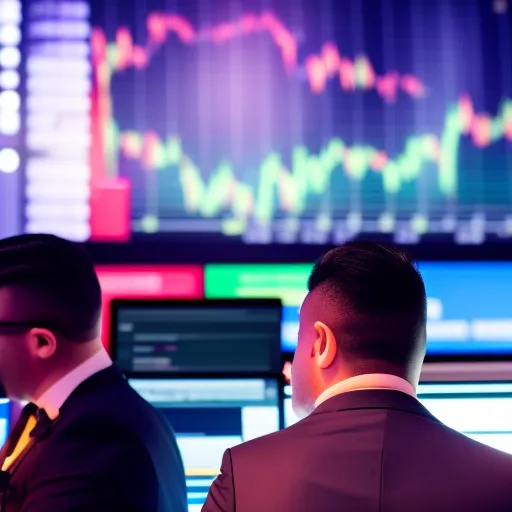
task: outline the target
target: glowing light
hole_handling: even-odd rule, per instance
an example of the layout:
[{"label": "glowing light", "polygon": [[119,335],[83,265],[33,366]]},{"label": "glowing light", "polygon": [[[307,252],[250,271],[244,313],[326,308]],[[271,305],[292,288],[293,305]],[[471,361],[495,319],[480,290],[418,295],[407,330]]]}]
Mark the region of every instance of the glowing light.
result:
[{"label": "glowing light", "polygon": [[5,148],[0,151],[0,171],[7,174],[11,174],[16,172],[19,168],[20,164],[20,157],[17,151],[11,148]]},{"label": "glowing light", "polygon": [[0,112],[0,134],[10,136],[15,135],[20,132],[21,120],[20,113],[17,111],[10,111],[6,112]]},{"label": "glowing light", "polygon": [[19,27],[15,24],[7,24],[3,25],[0,25],[0,44],[7,46],[14,46],[18,45],[21,41],[21,31]]},{"label": "glowing light", "polygon": [[14,70],[4,70],[0,72],[0,88],[7,89],[15,89],[19,87],[20,81],[20,76],[18,72]]},{"label": "glowing light", "polygon": [[20,65],[21,61],[21,53],[19,49],[15,47],[10,46],[0,49],[0,66],[7,69],[12,69],[16,68]]},{"label": "glowing light", "polygon": [[18,0],[2,0],[0,3],[0,22],[7,23],[20,23],[22,19],[21,4]]},{"label": "glowing light", "polygon": [[[15,91],[9,90],[5,90],[0,93],[0,111],[15,111],[19,110],[21,102],[20,95]],[[3,115],[6,112],[2,112]]]}]

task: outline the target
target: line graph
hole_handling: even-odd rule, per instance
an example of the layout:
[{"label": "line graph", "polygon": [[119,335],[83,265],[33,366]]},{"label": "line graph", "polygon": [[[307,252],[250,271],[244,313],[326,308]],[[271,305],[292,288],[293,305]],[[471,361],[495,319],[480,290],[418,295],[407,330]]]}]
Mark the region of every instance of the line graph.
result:
[{"label": "line graph", "polygon": [[[512,82],[507,86],[501,64],[508,56],[485,54],[481,40],[470,38],[464,48],[453,44],[463,35],[456,17],[467,19],[467,35],[481,29],[479,19],[469,6],[449,0],[453,14],[450,33],[434,22],[434,11],[444,5],[441,0],[424,3],[431,15],[411,23],[410,13],[393,8],[394,25],[385,20],[386,1],[360,0],[373,8],[370,15],[358,18],[354,12],[362,7],[354,1],[327,6],[304,0],[299,17],[270,0],[267,10],[220,12],[197,8],[199,0],[191,0],[190,9],[166,13],[163,0],[147,0],[146,12],[135,9],[133,0],[127,0],[122,18],[109,11],[93,13],[91,37],[92,84],[91,219],[93,240],[127,240],[132,233],[205,232],[247,236],[247,241],[271,242],[281,221],[294,221],[296,235],[280,236],[288,244],[307,228],[309,219],[328,219],[326,226],[339,226],[340,240],[359,232],[378,233],[401,229],[440,234],[454,233],[456,240],[482,240],[484,230],[512,236]],[[486,28],[481,38],[497,38],[497,32]],[[326,239],[317,235],[302,240],[320,240]],[[332,19],[329,31],[325,19]]]},{"label": "line graph", "polygon": [[[407,140],[402,153],[393,158],[384,151],[368,146],[348,146],[339,138],[333,139],[317,154],[313,154],[304,146],[295,147],[291,159],[292,165],[287,167],[278,153],[271,154],[263,162],[258,170],[259,182],[256,190],[236,178],[237,174],[228,162],[222,163],[211,173],[208,181],[203,180],[202,175],[190,156],[185,153],[178,137],[171,137],[164,142],[154,133],[124,132],[115,144],[126,158],[140,161],[144,169],[151,172],[177,167],[187,211],[206,217],[212,217],[229,208],[235,218],[243,219],[252,216],[261,221],[270,221],[279,207],[297,218],[305,211],[308,195],[322,195],[330,186],[332,173],[343,170],[352,180],[363,180],[367,172],[379,173],[382,177],[383,188],[390,194],[396,194],[404,184],[417,179],[426,163],[434,163],[438,170],[438,188],[446,197],[454,197],[457,189],[457,156],[461,139],[467,135],[475,146],[484,148],[502,138],[512,142],[512,100],[504,101],[497,117],[475,113],[472,101],[466,94],[447,113],[441,137],[431,134],[415,136]],[[273,202],[276,190],[278,205]]]},{"label": "line graph", "polygon": [[[284,67],[289,74],[296,72],[299,65],[298,58],[298,43],[295,37],[277,17],[271,13],[265,13],[261,15],[247,14],[232,23],[224,23],[202,30],[196,30],[186,18],[174,14],[150,13],[147,19],[148,41],[142,45],[134,44],[131,32],[127,27],[121,27],[117,30],[115,43],[108,43],[103,30],[95,28],[92,33],[92,46],[93,60],[98,75],[108,83],[112,74],[132,67],[141,71],[149,65],[152,57],[173,33],[183,45],[200,44],[206,42],[219,45],[236,38],[257,34],[268,33],[275,45],[279,48]],[[323,93],[328,81],[337,77],[342,91],[369,90],[375,89],[384,100],[389,103],[396,101],[397,93],[401,91],[415,98],[420,98],[425,95],[426,87],[419,78],[411,74],[402,75],[394,69],[379,76],[366,56],[362,55],[352,59],[342,56],[334,43],[328,42],[322,46],[320,53],[308,55],[305,60],[304,68],[311,91],[316,94]]]}]

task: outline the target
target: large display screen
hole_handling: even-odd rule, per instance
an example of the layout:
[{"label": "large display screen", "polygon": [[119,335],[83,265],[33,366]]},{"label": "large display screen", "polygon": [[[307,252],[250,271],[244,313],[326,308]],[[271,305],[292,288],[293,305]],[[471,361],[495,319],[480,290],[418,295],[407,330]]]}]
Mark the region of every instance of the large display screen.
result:
[{"label": "large display screen", "polygon": [[[512,454],[512,384],[508,383],[420,383],[418,390],[418,399],[434,416],[450,427],[477,441],[492,447]],[[285,391],[285,425],[289,426],[298,421],[291,406],[291,386],[286,386]]]},{"label": "large display screen", "polygon": [[[425,262],[418,265],[424,279],[428,297],[427,356],[512,354],[512,312],[509,305],[509,298],[512,288],[512,263],[491,262]],[[313,265],[260,265],[207,265],[205,269],[205,293],[207,298],[218,298],[279,297],[283,303],[283,320],[281,338],[283,351],[293,351],[296,345],[300,305],[307,292],[307,281]]]},{"label": "large display screen", "polygon": [[238,444],[280,430],[280,405],[277,381],[268,379],[244,379],[158,380],[130,379],[130,384],[146,400],[161,411],[169,421],[176,434],[185,468],[189,509],[189,512],[200,511],[212,483],[219,472],[224,451]]},{"label": "large display screen", "polygon": [[[26,185],[26,230],[51,231],[80,240],[117,241],[157,234],[218,240],[236,237],[245,243],[339,243],[360,234],[384,234],[401,243],[415,243],[429,235],[446,237],[458,243],[480,244],[486,240],[509,238],[512,232],[512,143],[511,18],[505,1],[475,0],[357,0],[330,2],[283,0],[222,1],[218,0],[33,0],[26,2],[27,140]],[[12,152],[0,155],[0,167],[14,172],[17,160]]]}]

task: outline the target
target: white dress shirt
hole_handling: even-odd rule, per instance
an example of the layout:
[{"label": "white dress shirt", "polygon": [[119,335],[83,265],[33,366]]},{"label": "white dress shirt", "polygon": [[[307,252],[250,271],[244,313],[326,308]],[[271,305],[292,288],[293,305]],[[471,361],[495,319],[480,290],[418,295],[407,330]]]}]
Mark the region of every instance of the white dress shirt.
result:
[{"label": "white dress shirt", "polygon": [[406,380],[394,375],[386,374],[366,374],[352,377],[337,383],[323,391],[319,396],[315,402],[315,408],[328,399],[345,392],[361,390],[380,389],[393,390],[402,392],[416,398],[416,392],[414,387]]},{"label": "white dress shirt", "polygon": [[59,414],[59,410],[70,395],[79,385],[93,375],[106,368],[112,365],[112,361],[105,349],[102,348],[88,359],[79,365],[59,380],[44,392],[38,399],[34,401],[37,406],[45,410],[50,419],[54,420]]}]

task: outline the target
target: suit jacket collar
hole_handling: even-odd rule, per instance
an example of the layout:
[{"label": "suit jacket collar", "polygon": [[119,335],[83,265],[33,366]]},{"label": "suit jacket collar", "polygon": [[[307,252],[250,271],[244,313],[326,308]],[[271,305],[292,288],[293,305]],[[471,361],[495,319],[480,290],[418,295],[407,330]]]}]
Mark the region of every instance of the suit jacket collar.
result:
[{"label": "suit jacket collar", "polygon": [[70,395],[61,408],[61,413],[65,414],[68,409],[73,406],[74,402],[84,396],[92,393],[101,392],[106,389],[117,386],[126,382],[126,378],[116,365],[112,363],[112,365],[96,373],[81,383]]},{"label": "suit jacket collar", "polygon": [[400,391],[375,389],[373,390],[356,390],[343,393],[328,399],[322,403],[313,411],[312,415],[322,414],[330,412],[343,411],[362,409],[384,409],[401,411],[422,416],[436,422],[439,422],[417,399]]},{"label": "suit jacket collar", "polygon": [[[115,365],[111,366],[96,373],[81,383],[69,396],[61,408],[61,414],[54,421],[48,420],[48,424],[43,426],[39,425],[33,430],[34,435],[31,434],[31,440],[25,449],[13,462],[7,472],[0,471],[0,495],[7,488],[9,481],[25,458],[39,441],[47,435],[59,422],[68,409],[73,407],[73,403],[81,398],[82,396],[101,391],[107,388],[116,386],[125,382],[125,377]],[[19,432],[12,432],[10,438],[0,452],[0,467],[4,460],[16,443],[25,424],[25,421],[19,421]],[[29,404],[23,411],[23,416],[28,416],[36,411],[38,407],[33,404]],[[8,475],[8,478],[1,478]],[[40,431],[35,431],[40,427]]]}]

